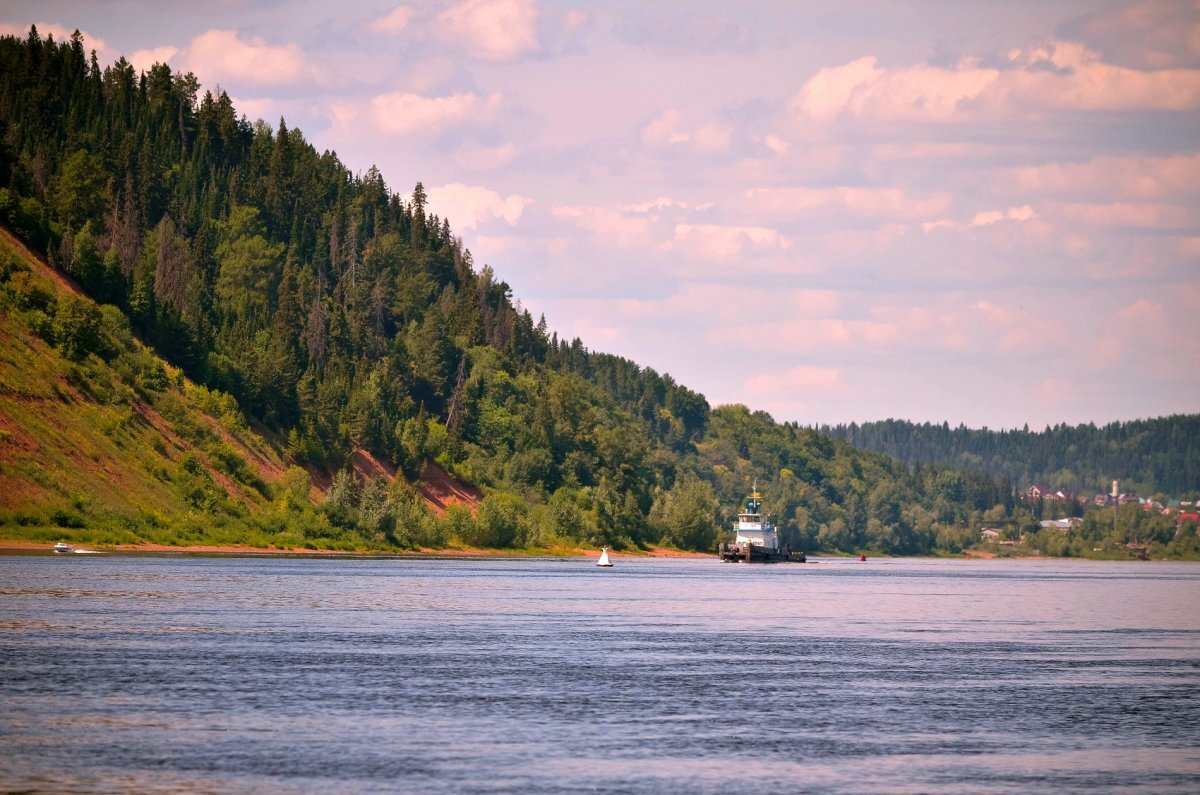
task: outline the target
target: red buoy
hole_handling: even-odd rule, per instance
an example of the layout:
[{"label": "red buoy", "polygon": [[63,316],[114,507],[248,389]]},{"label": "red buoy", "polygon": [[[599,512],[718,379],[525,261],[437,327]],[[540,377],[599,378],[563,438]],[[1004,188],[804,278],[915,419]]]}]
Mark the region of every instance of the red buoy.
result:
[{"label": "red buoy", "polygon": [[860,554],[860,562],[865,562],[867,558],[865,554]]}]

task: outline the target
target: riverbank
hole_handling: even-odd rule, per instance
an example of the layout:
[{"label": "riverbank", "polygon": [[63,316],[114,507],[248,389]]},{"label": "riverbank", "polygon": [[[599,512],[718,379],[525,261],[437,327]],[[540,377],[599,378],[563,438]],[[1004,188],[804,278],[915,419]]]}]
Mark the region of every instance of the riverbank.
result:
[{"label": "riverbank", "polygon": [[[441,558],[572,557],[599,557],[599,550],[579,547],[561,548],[495,549],[464,547],[409,550],[333,550],[298,547],[287,548],[234,545],[170,545],[154,543],[139,544],[96,545],[76,544],[78,548],[101,552],[122,553],[222,555],[283,555],[333,557],[406,557]],[[660,548],[645,550],[610,551],[611,557],[700,558],[712,557],[711,553],[695,552]],[[18,540],[0,540],[0,553],[53,553],[53,544]]]}]

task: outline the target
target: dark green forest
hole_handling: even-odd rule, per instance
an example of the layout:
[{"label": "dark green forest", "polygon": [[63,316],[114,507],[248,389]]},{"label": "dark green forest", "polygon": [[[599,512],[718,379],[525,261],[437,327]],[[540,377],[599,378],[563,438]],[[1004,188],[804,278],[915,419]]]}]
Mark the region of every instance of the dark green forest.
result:
[{"label": "dark green forest", "polygon": [[1040,431],[972,429],[898,420],[820,427],[821,432],[846,441],[858,448],[887,454],[909,465],[933,462],[976,471],[1007,480],[1020,488],[1036,483],[1083,493],[1108,493],[1112,479],[1119,479],[1123,491],[1188,499],[1200,497],[1200,415],[1176,415],[1162,418],[1072,426],[1061,424]]},{"label": "dark green forest", "polygon": [[[797,548],[906,554],[959,551],[972,542],[985,518],[1030,521],[1013,499],[1012,472],[963,461],[908,466],[903,441],[886,456],[738,405],[712,408],[703,396],[648,368],[565,339],[521,307],[500,275],[476,263],[447,219],[428,212],[421,182],[401,195],[375,167],[355,175],[331,152],[317,152],[298,129],[245,119],[223,91],[202,92],[195,77],[160,64],[141,74],[123,59],[102,68],[77,35],[57,42],[30,29],[29,36],[0,38],[0,222],[78,283],[109,317],[116,308],[139,339],[215,396],[231,395],[246,422],[276,444],[292,464],[333,474],[322,505],[291,503],[294,515],[271,521],[311,523],[360,545],[405,547],[462,544],[495,547],[595,544],[711,550],[755,479],[787,541]],[[33,300],[6,270],[4,289],[26,325],[75,361],[104,360],[118,350],[98,330],[97,313],[69,301]],[[434,461],[485,495],[476,513],[455,508],[436,518],[393,483],[356,482],[345,465],[357,449],[391,462],[412,482]],[[222,522],[242,521],[270,534],[263,521],[231,509]],[[254,487],[269,497],[287,487],[262,481]],[[1194,420],[1188,449],[1195,484]],[[139,388],[152,404],[160,393]]]}]

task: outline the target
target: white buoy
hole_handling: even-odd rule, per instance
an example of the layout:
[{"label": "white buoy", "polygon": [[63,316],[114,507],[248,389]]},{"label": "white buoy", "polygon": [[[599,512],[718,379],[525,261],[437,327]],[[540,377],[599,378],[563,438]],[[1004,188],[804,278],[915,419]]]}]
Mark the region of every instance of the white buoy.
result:
[{"label": "white buoy", "polygon": [[613,563],[609,559],[606,546],[602,550],[600,557],[596,565],[599,567],[612,567]]}]

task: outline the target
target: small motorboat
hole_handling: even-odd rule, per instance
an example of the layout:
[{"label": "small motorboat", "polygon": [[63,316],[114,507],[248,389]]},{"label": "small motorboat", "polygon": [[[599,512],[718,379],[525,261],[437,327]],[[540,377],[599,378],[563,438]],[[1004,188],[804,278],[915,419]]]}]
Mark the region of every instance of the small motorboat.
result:
[{"label": "small motorboat", "polygon": [[64,542],[59,542],[54,545],[53,550],[55,554],[69,554],[74,552],[74,547]]},{"label": "small motorboat", "polygon": [[612,567],[613,565],[608,556],[607,547],[604,547],[597,562],[597,567]]}]

